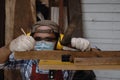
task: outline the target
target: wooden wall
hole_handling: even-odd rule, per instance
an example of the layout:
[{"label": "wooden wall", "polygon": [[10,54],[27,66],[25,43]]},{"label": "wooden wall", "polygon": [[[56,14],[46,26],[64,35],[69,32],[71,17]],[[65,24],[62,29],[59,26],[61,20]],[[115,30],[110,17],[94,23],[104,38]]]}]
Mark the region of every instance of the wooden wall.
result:
[{"label": "wooden wall", "polygon": [[0,0],[0,47],[4,46],[5,42],[4,39],[5,41],[5,0]]},{"label": "wooden wall", "polygon": [[11,40],[12,40],[22,34],[21,30],[19,29],[23,28],[24,29],[26,33],[30,32],[30,29],[32,25],[36,22],[36,11],[35,4],[35,0],[6,0],[6,22],[5,37],[5,41],[7,45]]},{"label": "wooden wall", "polygon": [[84,27],[84,37],[85,37],[91,41],[91,43],[97,46],[103,50],[120,50],[120,35],[119,37],[120,33],[120,0],[82,0],[83,9],[83,13]]},{"label": "wooden wall", "polygon": [[[84,29],[84,37],[88,39],[89,41],[90,39],[91,44],[92,44],[103,50],[120,50],[120,0],[82,0],[83,11]],[[118,70],[95,70],[96,76],[97,76],[97,80],[120,80],[120,71]]]}]

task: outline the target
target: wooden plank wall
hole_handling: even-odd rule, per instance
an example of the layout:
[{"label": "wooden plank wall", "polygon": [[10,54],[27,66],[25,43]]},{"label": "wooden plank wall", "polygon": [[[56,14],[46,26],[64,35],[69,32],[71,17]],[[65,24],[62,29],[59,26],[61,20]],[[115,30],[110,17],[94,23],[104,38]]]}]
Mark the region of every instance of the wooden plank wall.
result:
[{"label": "wooden plank wall", "polygon": [[4,0],[0,0],[0,47],[4,46],[5,42],[4,39],[5,41],[5,1]]},{"label": "wooden plank wall", "polygon": [[84,27],[84,37],[85,37],[91,41],[91,43],[97,46],[103,50],[120,50],[120,35],[119,37],[120,33],[120,0],[82,0],[83,9],[83,13]]},{"label": "wooden plank wall", "polygon": [[5,34],[6,32],[5,36],[6,44],[7,44],[13,39],[17,37],[22,34],[21,30],[19,29],[22,28],[26,31],[24,32],[30,32],[30,28],[36,21],[36,13],[35,4],[35,0],[6,0],[6,25]]},{"label": "wooden plank wall", "polygon": [[[84,27],[84,37],[91,41],[92,44],[97,46],[98,47],[103,50],[120,50],[120,35],[119,37],[120,33],[120,0],[82,0],[83,11]],[[97,76],[97,80],[120,80],[120,71],[118,70],[95,70],[96,76]]]}]

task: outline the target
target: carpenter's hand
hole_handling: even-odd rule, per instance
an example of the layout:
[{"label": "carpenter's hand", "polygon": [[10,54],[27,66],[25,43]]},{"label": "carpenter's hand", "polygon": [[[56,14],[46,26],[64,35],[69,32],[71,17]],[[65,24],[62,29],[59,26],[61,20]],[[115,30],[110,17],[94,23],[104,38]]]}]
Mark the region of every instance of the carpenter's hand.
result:
[{"label": "carpenter's hand", "polygon": [[89,51],[90,49],[90,42],[87,40],[83,38],[72,38],[71,43],[72,47],[73,47],[82,51]]},{"label": "carpenter's hand", "polygon": [[22,35],[18,37],[12,41],[11,40],[10,46],[9,46],[11,51],[26,51],[30,50],[34,48],[35,40],[30,36]]}]

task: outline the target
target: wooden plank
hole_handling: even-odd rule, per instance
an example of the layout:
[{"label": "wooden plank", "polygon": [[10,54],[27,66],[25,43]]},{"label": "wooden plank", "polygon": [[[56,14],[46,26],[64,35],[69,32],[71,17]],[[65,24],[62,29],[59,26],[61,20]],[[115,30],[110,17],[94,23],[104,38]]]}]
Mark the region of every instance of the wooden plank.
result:
[{"label": "wooden plank", "polygon": [[120,22],[120,13],[84,13],[83,18],[84,21],[97,22]]},{"label": "wooden plank", "polygon": [[119,70],[120,69],[120,65],[88,65],[90,66],[84,65],[80,65],[82,66],[78,65],[73,65],[75,64],[67,65],[52,65],[54,64],[50,65],[46,65],[48,64],[42,65],[39,64],[40,69],[48,70],[49,69],[54,70],[52,69],[57,70],[112,70],[110,69]]},{"label": "wooden plank", "polygon": [[120,11],[120,3],[118,4],[82,4],[84,14],[86,11],[87,13],[90,12],[100,12],[109,13],[107,12],[112,13],[116,13],[114,12],[119,13]]},{"label": "wooden plank", "polygon": [[102,50],[107,51],[109,50],[110,51],[114,50],[119,51],[120,49],[120,44],[116,44],[112,43],[108,44],[110,43],[90,43],[93,44]]},{"label": "wooden plank", "polygon": [[[72,51],[63,51],[56,50],[52,51],[29,51],[23,52],[25,51],[21,52],[15,52],[15,58],[18,59],[39,59],[54,60],[61,60],[61,55],[66,54],[70,55],[74,57],[76,56],[82,58],[89,58],[96,57],[100,58],[105,57],[120,57],[120,51],[107,51],[93,52],[92,51],[88,52],[84,52],[74,51],[76,52]],[[47,53],[47,57],[46,55]]]},{"label": "wooden plank", "polygon": [[84,22],[83,23],[85,31],[86,29],[97,30],[105,30],[110,31],[111,30],[116,31],[114,30],[119,31],[120,30],[120,26],[119,28],[120,22],[93,22],[95,21],[91,22],[86,22],[88,21]]},{"label": "wooden plank", "polygon": [[[96,38],[101,39],[99,38],[104,39],[120,39],[120,35],[119,37],[120,31],[115,31],[101,30],[85,30],[84,33],[84,37]],[[102,33],[102,34],[101,35],[101,33]]]},{"label": "wooden plank", "polygon": [[120,45],[120,39],[96,39],[98,38],[94,39],[90,38],[88,40],[93,43],[93,42],[96,43],[97,43],[110,44],[116,44]]},{"label": "wooden plank", "polygon": [[0,47],[4,46],[5,44],[5,0],[0,0]]},{"label": "wooden plank", "polygon": [[6,14],[5,12],[6,16],[5,31],[5,44],[7,44],[11,42],[13,38],[14,22],[14,18],[15,6],[15,1],[17,0],[4,0],[6,1],[5,8],[5,9]]},{"label": "wooden plank", "polygon": [[120,66],[120,56],[119,58],[115,57],[110,57],[112,58],[108,57],[110,58],[106,57],[104,58],[74,58],[74,64],[77,65],[89,65],[87,66],[92,65],[105,65],[103,64],[108,65],[118,65],[119,64]]},{"label": "wooden plank", "polygon": [[82,8],[80,2],[81,4],[81,0],[68,0],[68,20],[69,24],[70,22],[75,15],[80,15],[79,21],[80,22],[76,23],[76,27],[75,31],[74,31],[72,36],[77,37],[83,37],[83,33],[82,29],[83,31],[82,18],[82,13],[81,15],[82,11]]},{"label": "wooden plank", "polygon": [[[14,33],[13,38],[15,38],[22,34],[21,29],[20,31],[21,26],[25,31],[26,32],[30,32],[30,29],[32,25],[36,22],[36,15],[35,11],[36,13],[35,9],[36,11],[35,6],[35,0],[16,0],[15,7],[14,23]],[[21,6],[22,4],[22,8]]]},{"label": "wooden plank", "polygon": [[82,3],[100,3],[98,4],[103,3],[103,4],[110,3],[108,4],[112,3],[117,3],[115,4],[120,3],[120,1],[118,0],[82,0]]},{"label": "wooden plank", "polygon": [[63,0],[59,0],[59,28],[60,26],[59,30],[60,28],[60,33],[62,33],[63,35],[64,31],[64,4]]},{"label": "wooden plank", "polygon": [[[6,41],[4,42],[7,44],[14,38],[15,38],[23,33],[21,31],[20,29],[22,27],[25,31],[26,32],[30,32],[30,28],[32,24],[36,22],[36,17],[35,0],[6,0],[6,25],[5,34],[6,32],[5,37]],[[21,6],[22,4],[22,8]]]},{"label": "wooden plank", "polygon": [[84,70],[99,69],[120,69],[120,51],[102,51],[98,52],[100,51],[94,52],[75,52],[71,51],[73,52],[69,51],[29,51],[25,52],[15,52],[15,59],[22,59],[26,60],[31,59],[36,59],[47,60],[45,61],[50,60],[61,61],[61,57],[63,54],[70,55],[74,58],[77,57],[82,59],[81,64],[77,65],[79,64],[69,63],[71,64],[65,63],[61,64],[63,63],[57,64],[59,63],[51,64],[46,64],[48,63],[41,64],[39,63],[40,68],[43,69],[58,69],[73,70]]}]

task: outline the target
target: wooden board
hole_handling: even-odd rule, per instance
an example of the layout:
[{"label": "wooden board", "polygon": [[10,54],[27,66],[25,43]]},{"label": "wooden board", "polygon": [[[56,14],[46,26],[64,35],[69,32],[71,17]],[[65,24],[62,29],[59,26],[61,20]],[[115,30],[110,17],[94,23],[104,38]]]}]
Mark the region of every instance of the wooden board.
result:
[{"label": "wooden board", "polygon": [[[93,69],[115,69],[113,68],[117,69],[120,69],[120,51],[106,51],[90,52],[82,52],[66,51],[28,51],[26,52],[15,52],[15,59],[22,59],[26,60],[31,59],[36,59],[45,60],[44,63],[42,62],[43,63],[39,63],[39,67],[42,69],[60,69],[75,70],[79,70],[83,69],[81,70],[88,69],[86,70]],[[77,58],[74,60],[78,60],[79,58],[79,62],[71,63],[70,61],[69,63],[61,62],[61,57],[63,54],[70,55],[74,58]],[[55,62],[48,61],[51,60]]]},{"label": "wooden board", "polygon": [[25,31],[26,32],[30,32],[31,27],[36,21],[36,13],[35,9],[36,11],[35,6],[35,0],[16,0],[15,9],[15,13],[14,17],[15,15],[14,20],[14,38],[15,38],[22,34],[21,30],[19,29],[23,28]]},{"label": "wooden board", "polygon": [[74,64],[77,65],[89,65],[87,66],[92,65],[115,65],[119,64],[120,66],[120,57],[104,57],[100,58],[75,58],[74,60]]},{"label": "wooden board", "polygon": [[120,70],[120,65],[88,65],[90,66],[86,65],[80,65],[82,66],[78,65],[71,64],[69,65],[63,65],[65,64],[61,65],[57,65],[53,64],[52,65],[46,64],[41,64],[43,65],[39,64],[40,69],[48,70],[49,69],[54,70],[52,69],[57,70],[114,70],[112,69],[116,70]]},{"label": "wooden board", "polygon": [[26,32],[30,32],[30,28],[36,21],[36,13],[35,9],[36,11],[35,4],[35,0],[6,0],[6,26],[5,33],[6,33],[5,35],[6,41],[5,41],[7,45],[13,38],[15,38],[22,34],[21,29],[20,31],[21,26],[25,31]]},{"label": "wooden board", "polygon": [[0,47],[4,46],[5,42],[5,0],[0,0]]},{"label": "wooden board", "polygon": [[5,11],[6,13],[5,12],[6,16],[5,31],[5,44],[11,43],[9,42],[13,39],[13,35],[14,25],[13,27],[14,23],[14,17],[15,5],[15,1],[17,0],[6,0],[5,7]]},{"label": "wooden board", "polygon": [[75,51],[77,52],[73,51],[63,51],[59,50],[61,51],[57,50],[53,50],[55,51],[29,51],[23,52],[25,51],[21,52],[15,52],[15,58],[18,59],[40,59],[55,60],[61,60],[61,55],[66,54],[67,55],[68,54],[74,57],[85,58],[102,58],[113,57],[111,58],[116,57],[120,57],[120,51],[106,51],[92,52],[93,51],[87,52],[81,52],[77,51],[79,52]]},{"label": "wooden board", "polygon": [[68,0],[68,18],[69,24],[72,20],[72,18],[76,16],[77,15],[79,15],[79,20],[76,20],[75,21],[73,20],[75,22],[76,21],[76,23],[77,24],[73,24],[77,27],[76,28],[73,33],[72,36],[73,37],[83,37],[83,27],[82,14],[81,15],[82,11],[81,1],[83,0]]}]

